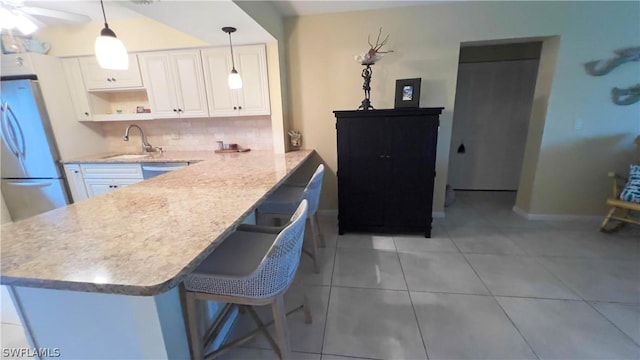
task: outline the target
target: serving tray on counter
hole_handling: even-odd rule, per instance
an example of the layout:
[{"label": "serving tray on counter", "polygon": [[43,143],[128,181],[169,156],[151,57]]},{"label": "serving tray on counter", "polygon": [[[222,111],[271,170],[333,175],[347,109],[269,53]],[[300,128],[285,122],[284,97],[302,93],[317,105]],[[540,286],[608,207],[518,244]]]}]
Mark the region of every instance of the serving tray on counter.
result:
[{"label": "serving tray on counter", "polygon": [[252,149],[248,149],[249,148],[245,149],[230,149],[216,150],[213,152],[218,153],[231,153],[244,152],[248,152]]}]

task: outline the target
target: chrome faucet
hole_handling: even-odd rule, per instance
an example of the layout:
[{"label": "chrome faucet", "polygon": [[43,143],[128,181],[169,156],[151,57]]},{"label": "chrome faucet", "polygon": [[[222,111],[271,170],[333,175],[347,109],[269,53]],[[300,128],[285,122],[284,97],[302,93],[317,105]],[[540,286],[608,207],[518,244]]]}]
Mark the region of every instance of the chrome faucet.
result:
[{"label": "chrome faucet", "polygon": [[162,152],[162,148],[158,147],[154,147],[150,144],[149,144],[143,131],[141,127],[135,124],[131,124],[126,128],[125,133],[123,138],[124,142],[129,140],[129,133],[131,128],[134,127],[138,129],[141,135],[142,147],[143,152]]}]

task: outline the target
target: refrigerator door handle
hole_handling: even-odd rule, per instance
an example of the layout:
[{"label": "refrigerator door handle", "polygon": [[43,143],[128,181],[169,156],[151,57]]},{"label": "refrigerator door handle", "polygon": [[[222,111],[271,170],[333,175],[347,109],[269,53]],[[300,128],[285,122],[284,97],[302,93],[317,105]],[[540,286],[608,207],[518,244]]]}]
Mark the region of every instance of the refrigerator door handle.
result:
[{"label": "refrigerator door handle", "polygon": [[9,109],[7,101],[3,101],[1,108],[2,113],[1,124],[1,130],[0,134],[3,140],[8,146],[13,154],[19,159],[19,150],[15,142],[15,133],[11,134],[9,128]]},{"label": "refrigerator door handle", "polygon": [[11,147],[17,157],[23,159],[26,157],[26,152],[24,134],[16,117],[12,110],[9,106],[8,102],[3,103],[3,113],[2,126],[3,138],[6,131],[8,132],[7,137],[11,138],[12,143]]},{"label": "refrigerator door handle", "polygon": [[53,183],[52,181],[38,180],[7,180],[7,183],[14,186],[27,187],[47,187],[52,185]]}]

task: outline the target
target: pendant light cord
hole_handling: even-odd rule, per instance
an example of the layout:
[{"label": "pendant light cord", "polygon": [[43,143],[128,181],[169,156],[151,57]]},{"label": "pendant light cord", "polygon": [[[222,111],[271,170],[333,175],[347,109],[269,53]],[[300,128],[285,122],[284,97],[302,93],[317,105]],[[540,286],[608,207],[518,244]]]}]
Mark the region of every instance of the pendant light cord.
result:
[{"label": "pendant light cord", "polygon": [[231,32],[228,33],[229,37],[230,47],[231,52],[232,66],[232,70],[235,71],[235,67],[234,58],[233,48],[231,38]]},{"label": "pendant light cord", "polygon": [[108,24],[107,22],[106,15],[104,7],[103,0],[100,0],[102,10],[103,14],[104,22],[106,28],[108,28]]}]

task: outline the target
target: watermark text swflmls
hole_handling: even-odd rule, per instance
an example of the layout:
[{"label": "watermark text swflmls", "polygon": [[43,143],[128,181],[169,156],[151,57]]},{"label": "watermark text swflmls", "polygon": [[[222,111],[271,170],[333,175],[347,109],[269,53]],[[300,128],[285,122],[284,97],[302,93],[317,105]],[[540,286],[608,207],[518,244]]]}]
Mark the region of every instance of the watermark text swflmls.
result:
[{"label": "watermark text swflmls", "polygon": [[19,358],[23,357],[40,358],[55,358],[61,356],[60,348],[2,348],[2,358]]}]

